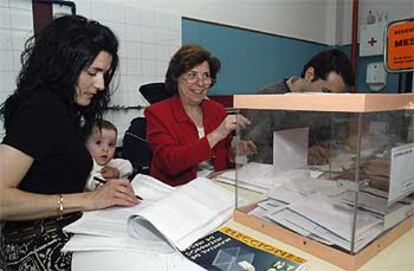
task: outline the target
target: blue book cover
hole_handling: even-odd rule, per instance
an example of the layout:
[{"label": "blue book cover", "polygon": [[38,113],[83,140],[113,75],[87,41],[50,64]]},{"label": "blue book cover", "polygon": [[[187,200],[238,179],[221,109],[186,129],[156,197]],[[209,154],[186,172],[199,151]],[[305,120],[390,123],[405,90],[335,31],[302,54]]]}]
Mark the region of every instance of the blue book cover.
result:
[{"label": "blue book cover", "polygon": [[223,227],[217,231],[197,241],[181,253],[189,259],[209,271],[294,271],[303,269],[306,260],[293,254],[287,252],[265,243],[227,227]]}]

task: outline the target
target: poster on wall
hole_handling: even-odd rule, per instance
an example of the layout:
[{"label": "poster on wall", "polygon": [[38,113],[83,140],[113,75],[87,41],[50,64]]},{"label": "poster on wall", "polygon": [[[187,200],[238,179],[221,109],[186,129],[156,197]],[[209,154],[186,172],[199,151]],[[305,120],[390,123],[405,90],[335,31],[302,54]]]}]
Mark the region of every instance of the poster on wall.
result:
[{"label": "poster on wall", "polygon": [[386,29],[385,36],[386,41],[384,50],[385,52],[384,57],[384,61],[386,69],[390,72],[397,72],[414,71],[414,18],[411,19],[396,21],[389,23]]}]

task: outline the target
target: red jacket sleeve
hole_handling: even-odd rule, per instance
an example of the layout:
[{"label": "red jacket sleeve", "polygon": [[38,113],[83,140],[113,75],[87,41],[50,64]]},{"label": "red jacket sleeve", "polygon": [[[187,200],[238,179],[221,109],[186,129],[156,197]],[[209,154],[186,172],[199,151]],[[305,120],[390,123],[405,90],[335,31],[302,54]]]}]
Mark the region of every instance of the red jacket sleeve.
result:
[{"label": "red jacket sleeve", "polygon": [[158,167],[161,167],[166,175],[170,175],[174,176],[187,169],[205,160],[209,159],[212,154],[212,151],[206,138],[198,139],[197,136],[191,141],[184,145],[180,144],[180,135],[186,138],[190,137],[188,133],[192,133],[191,124],[187,123],[178,125],[175,124],[173,119],[170,120],[160,117],[164,114],[163,110],[157,111],[149,108],[144,112],[147,120],[147,139],[152,149],[154,160]]}]

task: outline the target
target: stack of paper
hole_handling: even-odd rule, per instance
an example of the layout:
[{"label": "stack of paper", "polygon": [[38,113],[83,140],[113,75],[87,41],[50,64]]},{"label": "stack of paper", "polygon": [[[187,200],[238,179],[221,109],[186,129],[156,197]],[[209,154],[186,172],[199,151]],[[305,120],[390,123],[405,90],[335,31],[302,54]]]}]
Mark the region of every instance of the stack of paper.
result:
[{"label": "stack of paper", "polygon": [[149,176],[138,174],[131,183],[136,194],[140,195],[144,199],[140,204],[133,207],[114,207],[96,211],[84,212],[82,218],[65,227],[64,231],[70,232],[75,234],[62,250],[67,251],[83,251],[106,250],[122,250],[145,251],[153,251],[161,253],[172,253],[172,248],[163,241],[151,239],[147,236],[142,236],[144,240],[138,241],[130,236],[127,231],[127,220],[132,214],[136,213],[173,192],[177,189],[167,185]]},{"label": "stack of paper", "polygon": [[266,193],[273,188],[288,182],[292,179],[300,177],[314,177],[319,176],[322,172],[313,170],[303,169],[293,169],[286,171],[277,170],[273,165],[254,162],[250,162],[234,170],[229,170],[224,172],[216,177],[216,180],[226,183],[235,184],[237,178],[237,186],[261,193]]},{"label": "stack of paper", "polygon": [[[319,194],[316,194],[312,196],[289,205],[289,209],[305,217],[309,220],[319,225],[319,226],[346,241],[345,245],[343,245],[346,249],[350,249],[352,237],[353,219],[354,207],[344,205],[340,197],[330,197]],[[382,229],[382,220],[370,212],[367,212],[359,210],[356,219],[356,241],[361,243],[361,246],[368,243],[381,233]],[[325,236],[320,236],[328,240],[330,239]],[[363,247],[355,247],[359,249]]]},{"label": "stack of paper", "polygon": [[163,253],[172,253],[172,248],[184,249],[200,238],[213,231],[231,217],[234,206],[234,194],[210,180],[205,178],[198,178],[178,188],[174,188],[162,183],[151,177],[144,175],[137,175],[132,183],[135,193],[141,196],[143,200],[139,205],[132,207],[114,207],[97,211],[85,212],[81,219],[65,227],[64,231],[76,233],[75,237],[70,240],[64,248],[64,251],[120,250],[118,249],[145,251],[151,250]]},{"label": "stack of paper", "polygon": [[[273,165],[253,162],[251,162],[239,168],[237,172],[237,185],[244,188],[255,191],[264,193],[266,191],[271,187],[274,179],[275,174]],[[236,170],[229,170],[219,175],[216,179],[226,183],[235,184],[236,180]]]},{"label": "stack of paper", "polygon": [[[308,177],[296,177],[284,182],[280,185],[272,188],[268,193],[269,200],[258,204],[258,207],[249,213],[266,221],[275,222],[300,234],[307,237],[312,238],[328,245],[336,245],[348,250],[351,249],[354,207],[353,206],[352,195],[356,194],[338,186],[332,181],[315,179]],[[378,236],[384,229],[384,220],[378,213],[383,210],[385,202],[361,196],[361,205],[357,215],[354,251],[358,251]],[[371,211],[375,209],[375,213]]]},{"label": "stack of paper", "polygon": [[231,217],[235,201],[233,193],[216,184],[212,181],[204,178],[198,178],[181,187],[166,197],[130,217],[128,221],[128,229],[130,234],[135,237],[140,238],[142,230],[151,226],[154,230],[154,234],[164,237],[171,245],[175,246],[180,250],[185,249],[198,239],[213,231]]}]

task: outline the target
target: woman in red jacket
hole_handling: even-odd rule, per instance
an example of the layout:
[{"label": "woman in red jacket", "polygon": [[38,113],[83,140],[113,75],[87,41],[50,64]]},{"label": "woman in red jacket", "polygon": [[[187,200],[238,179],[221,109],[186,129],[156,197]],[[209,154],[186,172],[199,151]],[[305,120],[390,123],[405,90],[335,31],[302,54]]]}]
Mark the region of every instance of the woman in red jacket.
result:
[{"label": "woman in red jacket", "polygon": [[[197,177],[197,171],[210,165],[217,171],[232,167],[231,156],[231,133],[239,124],[242,128],[251,123],[241,115],[227,115],[225,109],[222,105],[207,98],[208,89],[214,85],[216,75],[220,68],[220,61],[199,45],[183,45],[175,54],[170,61],[166,76],[166,88],[175,96],[154,104],[145,110],[145,114],[147,121],[147,138],[153,152],[151,171],[152,176],[173,186],[182,185]],[[245,144],[247,153],[255,151],[254,144]]]}]

